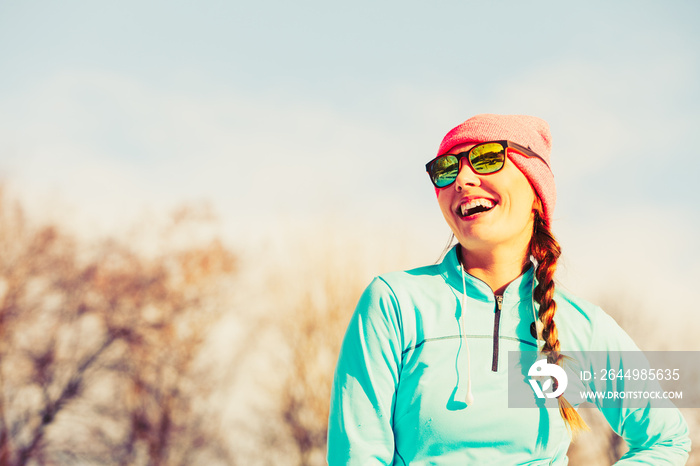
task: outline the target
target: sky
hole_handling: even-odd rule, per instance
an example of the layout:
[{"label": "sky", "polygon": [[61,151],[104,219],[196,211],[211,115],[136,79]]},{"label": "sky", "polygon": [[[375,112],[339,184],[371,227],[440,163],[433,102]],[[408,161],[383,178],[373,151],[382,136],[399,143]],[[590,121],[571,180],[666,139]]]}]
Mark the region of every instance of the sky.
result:
[{"label": "sky", "polygon": [[1,1],[0,12],[0,177],[34,212],[69,223],[85,233],[115,232],[135,219],[157,215],[183,203],[210,202],[231,241],[240,244],[265,238],[284,246],[291,232],[320,232],[328,225],[355,233],[375,245],[407,240],[421,260],[438,256],[449,233],[424,170],[447,130],[478,113],[531,114],[549,121],[553,137],[552,160],[558,195],[553,227],[564,249],[560,281],[581,295],[625,295],[654,317],[698,319],[699,282],[700,190],[700,148],[694,137],[700,124],[700,3],[693,1],[493,1],[255,1]]}]

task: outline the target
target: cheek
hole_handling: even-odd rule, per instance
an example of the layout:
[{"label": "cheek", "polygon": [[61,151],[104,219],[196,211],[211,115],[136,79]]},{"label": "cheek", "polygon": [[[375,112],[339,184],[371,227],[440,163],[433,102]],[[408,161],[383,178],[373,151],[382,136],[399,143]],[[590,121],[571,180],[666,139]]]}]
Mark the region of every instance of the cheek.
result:
[{"label": "cheek", "polygon": [[519,202],[518,210],[522,213],[523,217],[531,218],[536,207],[537,203],[537,197],[532,189],[529,184],[521,191]]},{"label": "cheek", "polygon": [[446,188],[435,188],[435,192],[440,209],[443,213],[445,215],[450,212],[451,208],[451,198],[448,192],[446,192]]},{"label": "cheek", "polygon": [[513,167],[513,177],[510,181],[510,196],[517,206],[518,210],[523,210],[529,212],[533,210],[536,200],[535,192],[529,181],[517,168]]}]

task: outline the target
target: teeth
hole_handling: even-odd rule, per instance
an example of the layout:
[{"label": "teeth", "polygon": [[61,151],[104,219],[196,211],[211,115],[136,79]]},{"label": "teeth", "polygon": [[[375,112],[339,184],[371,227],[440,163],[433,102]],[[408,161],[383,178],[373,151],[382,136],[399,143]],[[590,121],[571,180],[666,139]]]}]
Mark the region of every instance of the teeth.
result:
[{"label": "teeth", "polygon": [[462,216],[466,216],[468,210],[472,209],[479,206],[489,209],[494,206],[494,202],[488,199],[482,198],[477,198],[479,199],[474,199],[468,202],[461,205],[461,210]]}]

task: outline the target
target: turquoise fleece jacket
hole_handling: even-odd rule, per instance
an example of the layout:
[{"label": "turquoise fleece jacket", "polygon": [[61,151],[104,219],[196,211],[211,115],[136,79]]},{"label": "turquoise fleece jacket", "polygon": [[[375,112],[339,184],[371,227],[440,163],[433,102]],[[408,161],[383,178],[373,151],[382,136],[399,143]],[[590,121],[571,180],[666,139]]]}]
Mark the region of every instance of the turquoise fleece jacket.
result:
[{"label": "turquoise fleece jacket", "polygon": [[[508,408],[508,351],[537,351],[537,342],[529,329],[534,320],[532,297],[534,275],[532,267],[506,288],[499,308],[492,289],[484,282],[465,273],[465,285],[455,246],[439,264],[402,272],[391,273],[375,278],[362,295],[343,340],[332,388],[328,435],[328,461],[329,465],[425,465],[429,464],[450,465],[481,464],[498,465],[566,465],[570,436],[557,408]],[[650,465],[685,464],[690,446],[687,425],[676,408],[635,408],[620,400],[598,406],[614,431],[625,439],[630,449],[617,464],[645,464]],[[557,312],[555,316],[562,352],[595,350],[618,351],[638,351],[638,347],[613,319],[596,306],[556,289]],[[468,405],[464,401],[469,380],[474,401]],[[466,290],[465,315],[461,319],[463,290]]]}]

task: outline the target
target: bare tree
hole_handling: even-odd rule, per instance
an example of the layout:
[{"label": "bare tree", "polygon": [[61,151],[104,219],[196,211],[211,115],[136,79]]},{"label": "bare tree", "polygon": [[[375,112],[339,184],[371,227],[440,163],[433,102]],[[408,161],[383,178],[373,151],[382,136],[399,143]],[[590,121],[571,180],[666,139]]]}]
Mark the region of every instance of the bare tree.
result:
[{"label": "bare tree", "polygon": [[[200,245],[139,253],[133,246],[112,239],[90,244],[65,233],[58,225],[36,225],[27,219],[20,204],[11,202],[0,190],[0,465],[49,464],[131,464],[168,465],[220,462],[228,465],[234,461],[219,431],[219,420],[208,411],[207,398],[215,387],[201,356],[209,331],[221,314],[222,291],[237,267],[234,255],[215,239]],[[187,228],[186,221],[174,221],[162,238]]]},{"label": "bare tree", "polygon": [[293,280],[289,280],[290,272],[276,267],[268,276],[276,291],[270,298],[278,301],[274,307],[280,311],[268,329],[278,345],[273,362],[275,368],[274,381],[269,378],[264,383],[273,408],[262,413],[269,427],[258,433],[259,440],[265,447],[258,464],[274,464],[284,457],[284,464],[315,465],[326,464],[325,457],[330,392],[333,374],[344,332],[362,290],[367,284],[366,279],[359,278],[360,270],[359,264],[333,250],[333,239],[328,234],[304,248],[304,242],[295,245],[292,261]]},{"label": "bare tree", "polygon": [[[275,321],[282,346],[277,364],[282,381],[277,386],[277,391],[271,398],[277,402],[274,424],[282,426],[281,430],[275,432],[276,438],[266,440],[272,447],[284,452],[285,464],[312,465],[326,465],[326,443],[330,395],[333,375],[344,333],[357,302],[371,275],[364,276],[363,270],[367,268],[362,259],[362,251],[348,244],[349,240],[328,232],[308,247],[296,245],[296,253],[303,258],[296,268],[295,291],[278,291],[284,298],[285,311],[283,317]],[[386,261],[386,257],[373,257],[374,262]],[[347,254],[347,250],[352,250],[355,254]],[[370,267],[376,272],[377,267]]]}]

